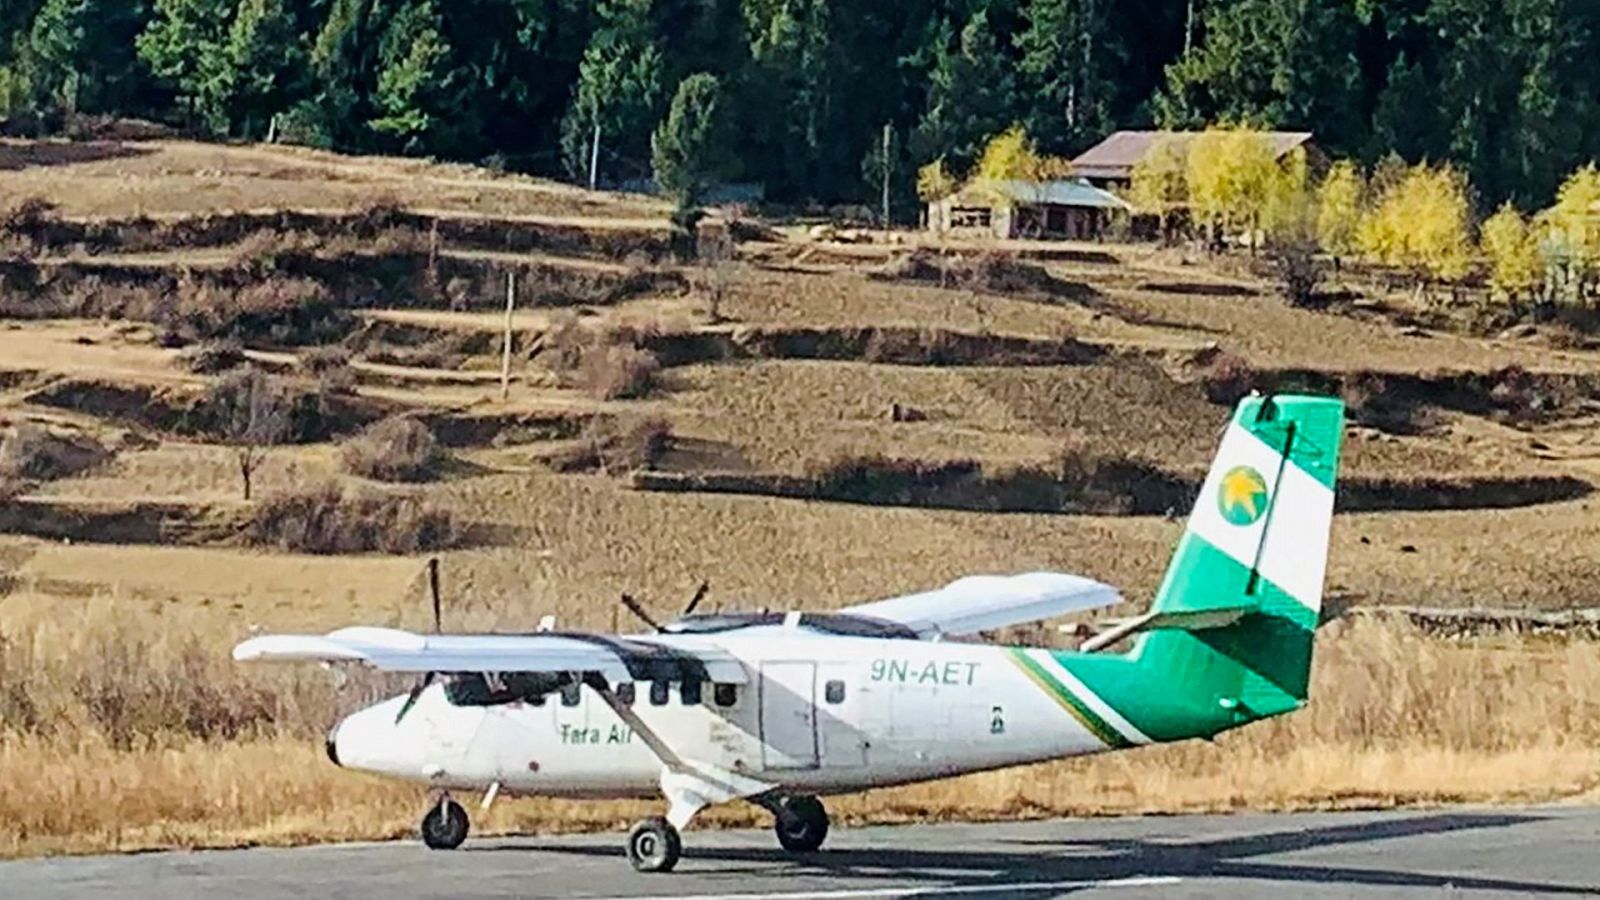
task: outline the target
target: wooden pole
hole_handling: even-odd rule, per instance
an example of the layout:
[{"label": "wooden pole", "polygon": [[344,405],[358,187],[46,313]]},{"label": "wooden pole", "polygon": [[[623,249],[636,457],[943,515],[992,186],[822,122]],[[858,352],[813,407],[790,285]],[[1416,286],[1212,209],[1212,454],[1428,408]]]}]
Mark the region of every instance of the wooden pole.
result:
[{"label": "wooden pole", "polygon": [[881,227],[886,234],[890,227],[890,203],[891,149],[892,129],[890,123],[885,123],[882,132],[882,168]]},{"label": "wooden pole", "polygon": [[507,290],[501,368],[501,400],[507,400],[509,395],[511,351],[513,334],[513,317],[515,302],[515,273],[513,269],[507,273]]}]

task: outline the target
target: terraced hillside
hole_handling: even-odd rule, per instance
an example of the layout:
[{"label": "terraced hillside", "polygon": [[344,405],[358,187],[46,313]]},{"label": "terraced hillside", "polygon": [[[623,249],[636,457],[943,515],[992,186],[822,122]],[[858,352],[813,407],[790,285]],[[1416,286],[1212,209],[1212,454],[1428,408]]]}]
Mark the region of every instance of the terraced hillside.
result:
[{"label": "terraced hillside", "polygon": [[[180,699],[152,723],[81,713],[117,753],[187,741],[260,740],[291,695],[305,700],[282,734],[296,742],[337,699],[299,682],[241,710],[264,687],[226,666],[226,647],[253,628],[316,629],[357,621],[423,627],[421,557],[442,552],[451,625],[525,628],[549,613],[571,628],[630,627],[614,599],[627,590],[667,614],[706,580],[712,606],[821,607],[938,584],[968,572],[1056,568],[1120,584],[1134,609],[1153,591],[1231,402],[1249,389],[1307,388],[1344,394],[1353,413],[1329,582],[1338,607],[1382,604],[1557,607],[1600,605],[1600,528],[1591,497],[1599,472],[1600,352],[1530,333],[1483,339],[1379,295],[1316,312],[1288,308],[1266,281],[1175,252],[1137,246],[920,244],[917,235],[845,245],[721,216],[707,230],[732,252],[684,265],[670,254],[663,208],[648,202],[456,167],[245,146],[0,142],[0,436],[0,662],[0,671],[55,671],[74,685],[93,675],[45,661],[57,646],[94,659],[100,652],[49,629],[71,620],[111,628],[107,646],[145,645],[134,671],[210,673],[224,696]],[[422,424],[438,446],[410,476],[379,481],[352,448],[371,425],[399,418]],[[160,843],[165,821],[191,842],[311,834],[250,819],[206,839],[205,813],[158,813],[138,840]],[[400,815],[400,790],[345,799],[380,810],[344,834],[384,833]],[[1568,792],[1594,760],[1584,755],[1552,763],[1540,796]],[[82,823],[51,819],[31,826],[59,846],[85,846]],[[516,281],[508,391],[500,383],[506,282]],[[1536,654],[1513,664],[1506,690],[1545,676],[1554,662]],[[208,732],[180,714],[189,702],[238,714]],[[59,700],[0,698],[0,719]],[[285,405],[281,428],[260,429],[265,394]],[[1336,663],[1371,674],[1360,646],[1342,645]],[[51,737],[38,728],[11,751],[46,753]],[[1300,727],[1354,742],[1345,719]],[[1178,752],[1150,764],[1214,766]],[[1250,752],[1309,733],[1274,731]],[[1475,672],[1466,661],[1444,661],[1435,672]],[[1563,740],[1594,724],[1577,713]],[[272,760],[300,759],[274,743]]]}]

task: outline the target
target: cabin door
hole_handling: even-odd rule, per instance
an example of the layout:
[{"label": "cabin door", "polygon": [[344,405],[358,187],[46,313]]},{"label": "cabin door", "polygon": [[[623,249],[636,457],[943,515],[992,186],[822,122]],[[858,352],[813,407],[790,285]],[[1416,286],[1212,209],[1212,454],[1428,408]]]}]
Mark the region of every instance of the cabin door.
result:
[{"label": "cabin door", "polygon": [[768,769],[804,769],[817,768],[819,761],[816,721],[816,688],[817,664],[809,661],[768,661],[762,663],[760,673],[760,725],[763,744],[763,766]]}]

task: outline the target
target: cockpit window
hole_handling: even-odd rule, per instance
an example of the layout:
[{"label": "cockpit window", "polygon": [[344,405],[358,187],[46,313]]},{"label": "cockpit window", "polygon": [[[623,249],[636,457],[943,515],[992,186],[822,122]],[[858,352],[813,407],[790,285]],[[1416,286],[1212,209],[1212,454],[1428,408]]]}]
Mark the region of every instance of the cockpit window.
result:
[{"label": "cockpit window", "polygon": [[690,679],[682,682],[680,689],[681,703],[686,706],[701,704],[702,699],[702,683],[697,680]]},{"label": "cockpit window", "polygon": [[614,693],[618,701],[624,706],[631,707],[635,701],[635,685],[630,682],[619,683],[615,686]]},{"label": "cockpit window", "polygon": [[713,694],[716,705],[724,708],[733,706],[737,701],[737,686],[729,683],[714,684]]},{"label": "cockpit window", "polygon": [[573,707],[578,706],[581,698],[580,685],[575,682],[571,682],[562,686],[561,693],[562,705],[568,707]]},{"label": "cockpit window", "polygon": [[662,706],[667,704],[669,700],[669,696],[670,686],[668,682],[663,680],[651,681],[650,696],[651,705]]}]

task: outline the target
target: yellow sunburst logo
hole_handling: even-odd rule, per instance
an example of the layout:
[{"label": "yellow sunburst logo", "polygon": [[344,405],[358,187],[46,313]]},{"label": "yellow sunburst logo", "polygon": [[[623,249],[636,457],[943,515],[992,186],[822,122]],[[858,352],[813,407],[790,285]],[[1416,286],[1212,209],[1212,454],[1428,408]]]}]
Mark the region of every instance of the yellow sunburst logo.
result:
[{"label": "yellow sunburst logo", "polygon": [[1248,526],[1260,519],[1268,505],[1268,490],[1265,480],[1259,472],[1248,466],[1240,466],[1229,470],[1222,478],[1218,494],[1218,508],[1224,519],[1233,525]]}]

